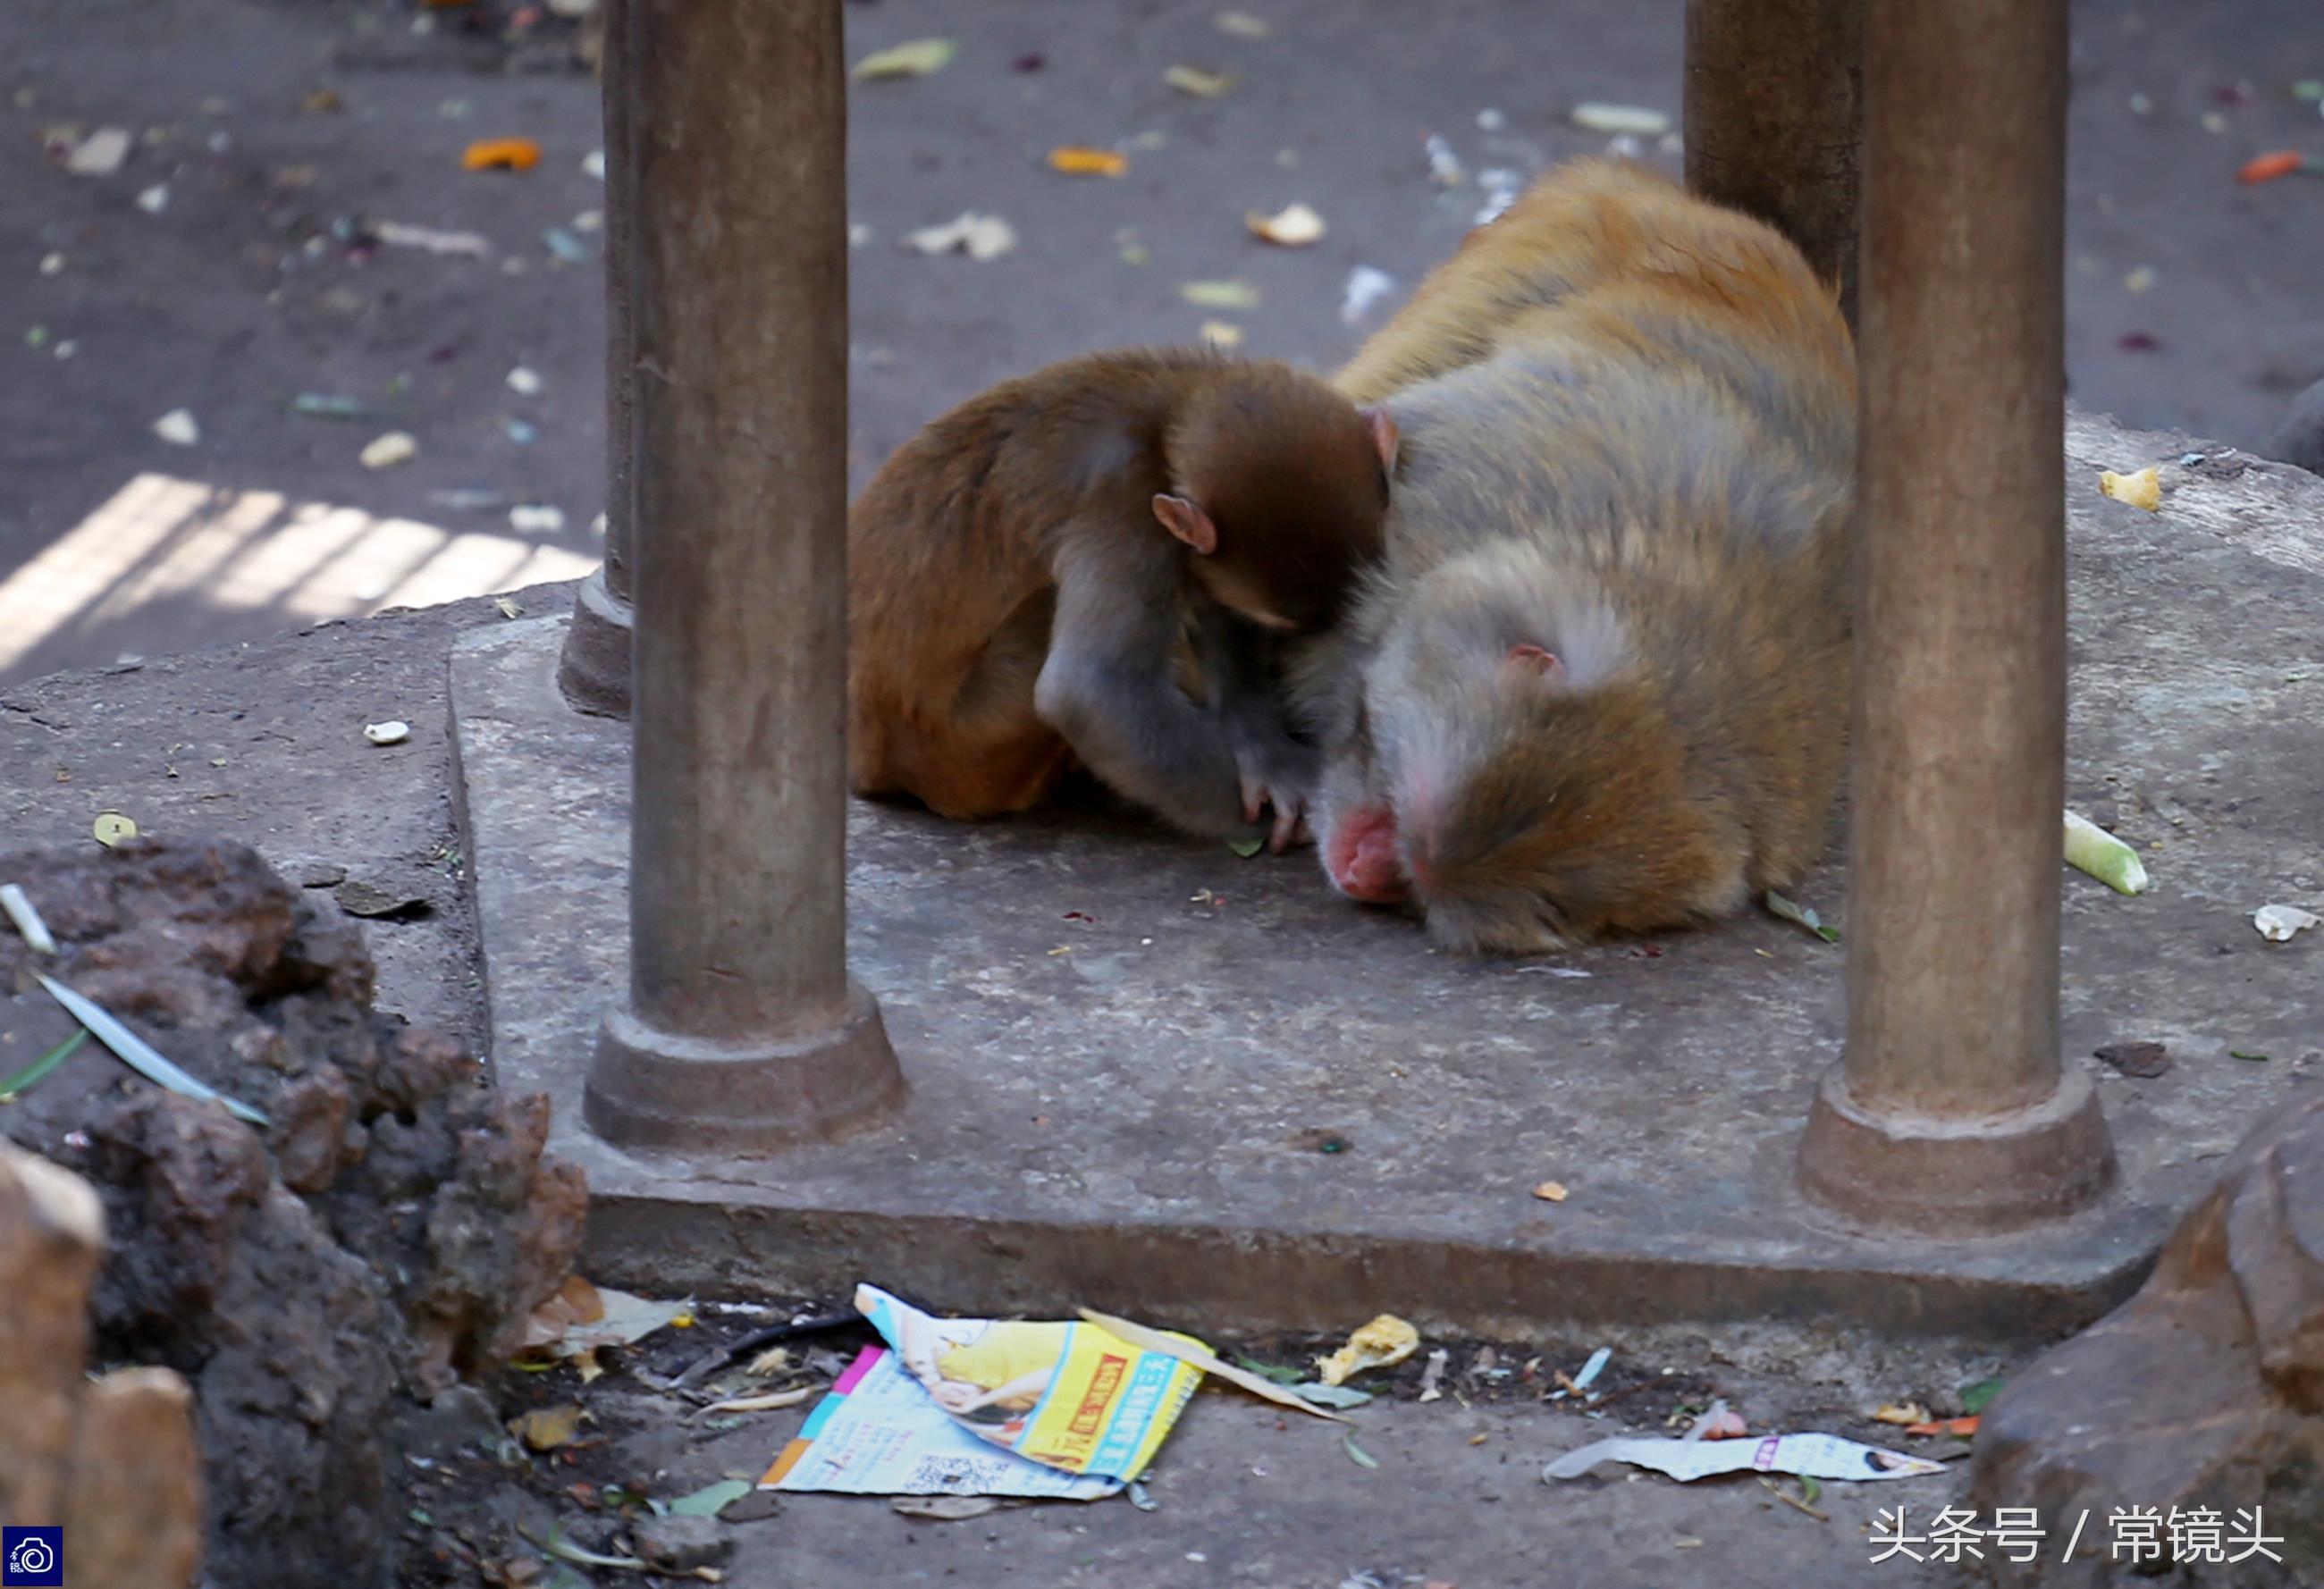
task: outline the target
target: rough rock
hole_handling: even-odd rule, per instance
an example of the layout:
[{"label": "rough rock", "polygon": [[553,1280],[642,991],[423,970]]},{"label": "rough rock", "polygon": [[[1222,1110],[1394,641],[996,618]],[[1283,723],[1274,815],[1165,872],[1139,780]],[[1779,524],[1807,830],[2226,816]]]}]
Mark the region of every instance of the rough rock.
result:
[{"label": "rough rock", "polygon": [[[0,1133],[88,1177],[102,1196],[114,1242],[93,1293],[98,1357],[170,1366],[190,1381],[209,1486],[208,1554],[214,1578],[246,1589],[384,1584],[392,1569],[398,1471],[389,1445],[400,1404],[432,1397],[512,1355],[527,1316],[570,1269],[586,1200],[578,1172],[543,1158],[547,1100],[504,1098],[458,1045],[372,1010],[373,969],[358,931],[326,899],[300,893],[238,843],[135,840],[114,850],[0,856],[0,875],[23,884],[60,942],[60,959],[40,969],[106,1006],[192,1074],[269,1116],[263,1130],[140,1079],[93,1042],[0,1115]],[[30,952],[12,932],[1,934],[0,1067],[11,1070],[69,1032],[72,1024],[34,983]]]},{"label": "rough rock", "polygon": [[2324,475],[2324,381],[2318,381],[2296,398],[2263,450],[2268,456]]},{"label": "rough rock", "polygon": [[670,1515],[642,1518],[632,1528],[632,1538],[639,1557],[670,1573],[690,1573],[700,1567],[715,1567],[728,1558],[734,1550],[734,1540],[717,1518]]},{"label": "rough rock", "polygon": [[165,1368],[129,1368],[86,1380],[90,1290],[104,1246],[103,1214],[97,1194],[83,1179],[0,1143],[0,1515],[15,1524],[64,1528],[63,1563],[74,1582],[120,1589],[189,1589],[201,1556],[201,1484],[188,1386],[178,1374]]},{"label": "rough rock", "polygon": [[[2122,1308],[2030,1365],[1986,1410],[1975,1453],[1969,1504],[1988,1519],[1997,1507],[2038,1507],[2043,1526],[2063,1536],[2086,1509],[2090,1523],[2071,1562],[2058,1561],[2059,1540],[2045,1548],[2041,1566],[1988,1566],[2008,1584],[2088,1587],[2114,1583],[2129,1564],[2171,1585],[2269,1589],[2324,1581],[2324,1099],[2260,1126],[2232,1154],[2215,1189],[2186,1216],[2169,1240],[2147,1284]],[[2116,1511],[2154,1508],[2161,1515],[2161,1559],[2114,1561]],[[2175,1508],[2183,1517],[2208,1508],[2220,1528],[2215,1537],[2187,1536],[2175,1551],[2168,1525]],[[2254,1552],[2240,1560],[2211,1559],[2210,1537],[2230,1558],[2263,1535],[2276,1561]]]}]

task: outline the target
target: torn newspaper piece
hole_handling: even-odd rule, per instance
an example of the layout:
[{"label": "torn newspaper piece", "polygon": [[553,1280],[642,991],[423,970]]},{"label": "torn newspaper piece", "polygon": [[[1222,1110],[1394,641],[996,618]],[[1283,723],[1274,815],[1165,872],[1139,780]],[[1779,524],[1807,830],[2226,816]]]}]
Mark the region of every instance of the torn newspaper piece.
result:
[{"label": "torn newspaper piece", "polygon": [[1883,1480],[1932,1474],[1946,1471],[1941,1463],[1868,1446],[1827,1434],[1811,1433],[1710,1441],[1693,1441],[1653,1437],[1618,1437],[1596,1442],[1559,1457],[1544,1468],[1544,1480],[1577,1478],[1601,1462],[1618,1461],[1655,1469],[1682,1482],[1733,1472],[1777,1473],[1835,1481]]}]

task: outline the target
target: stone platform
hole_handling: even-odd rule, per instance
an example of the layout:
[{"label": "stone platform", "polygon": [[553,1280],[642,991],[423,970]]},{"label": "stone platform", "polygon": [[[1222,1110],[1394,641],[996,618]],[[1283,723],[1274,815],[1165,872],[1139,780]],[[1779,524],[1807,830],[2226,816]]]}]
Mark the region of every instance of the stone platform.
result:
[{"label": "stone platform", "polygon": [[[2185,444],[2077,417],[2070,432],[2074,659],[2070,800],[2146,850],[2153,891],[2128,900],[2077,874],[2067,880],[2064,1025],[2069,1060],[2096,1073],[2126,1171],[2121,1192],[2087,1217],[2035,1235],[1949,1245],[1849,1232],[1812,1213],[1791,1189],[1790,1163],[1816,1077],[1839,1053],[1842,951],[1770,918],[1535,961],[1476,961],[1434,953],[1413,924],[1332,896],[1309,856],[1254,859],[1086,812],[972,827],[859,803],[851,818],[851,967],[878,996],[913,1091],[899,1117],[841,1144],[750,1161],[633,1157],[587,1136],[577,1107],[596,1024],[625,973],[626,730],[567,711],[552,684],[562,618],[471,632],[451,654],[453,721],[502,1080],[558,1098],[555,1148],[586,1166],[594,1193],[591,1272],[616,1283],[729,1294],[834,1290],[866,1276],[956,1308],[1052,1311],[1080,1300],[1208,1328],[1333,1330],[1384,1308],[1431,1327],[1487,1333],[1763,1318],[2030,1344],[2095,1318],[2135,1285],[2179,1206],[2205,1187],[2231,1143],[2323,1070],[2324,933],[2267,946],[2247,914],[2271,900],[2324,904],[2324,480],[2232,455],[2164,470],[2171,496],[2159,518],[2099,498],[2095,472],[2178,459]],[[2161,1079],[2126,1079],[2089,1057],[2101,1043],[2163,1040],[2176,1061]],[[1844,877],[1836,859],[1798,893],[1831,918],[1843,915]],[[1546,1179],[1572,1189],[1562,1205],[1530,1195]]]}]

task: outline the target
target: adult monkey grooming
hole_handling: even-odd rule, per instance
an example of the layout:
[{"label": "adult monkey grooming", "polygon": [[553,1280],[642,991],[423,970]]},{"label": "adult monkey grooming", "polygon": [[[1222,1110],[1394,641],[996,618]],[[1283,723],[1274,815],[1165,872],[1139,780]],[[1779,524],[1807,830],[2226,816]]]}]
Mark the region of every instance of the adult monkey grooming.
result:
[{"label": "adult monkey grooming", "polygon": [[1319,803],[1323,859],[1334,886],[1360,901],[1416,905],[1436,940],[1453,947],[1523,952],[1715,917],[1801,875],[1819,855],[1844,750],[1850,673],[1848,574],[1855,440],[1853,351],[1832,290],[1771,227],[1702,202],[1641,166],[1588,161],[1553,172],[1463,244],[1334,381],[1354,402],[1384,403],[1404,438],[1384,559],[1343,624],[1301,656],[1298,693],[1327,750]]}]

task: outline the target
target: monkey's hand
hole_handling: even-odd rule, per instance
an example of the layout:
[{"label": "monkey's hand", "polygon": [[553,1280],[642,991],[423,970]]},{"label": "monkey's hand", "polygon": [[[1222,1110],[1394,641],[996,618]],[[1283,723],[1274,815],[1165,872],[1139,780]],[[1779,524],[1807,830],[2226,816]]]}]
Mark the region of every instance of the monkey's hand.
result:
[{"label": "monkey's hand", "polygon": [[1306,820],[1308,806],[1321,775],[1321,754],[1316,749],[1282,735],[1245,732],[1236,735],[1235,751],[1245,820],[1258,822],[1264,809],[1272,809],[1272,823],[1268,844],[1271,852],[1280,854],[1294,844],[1313,842]]}]

